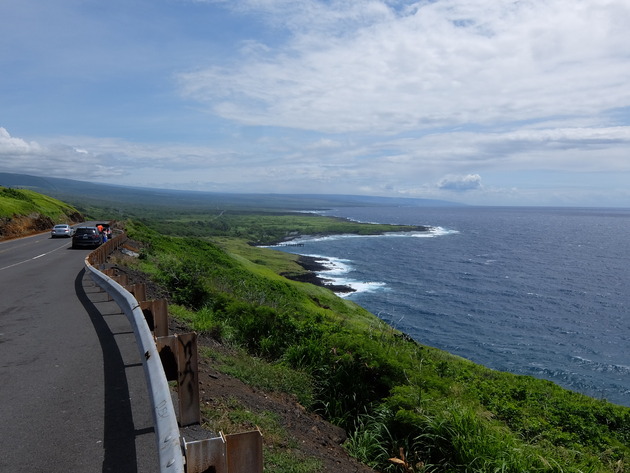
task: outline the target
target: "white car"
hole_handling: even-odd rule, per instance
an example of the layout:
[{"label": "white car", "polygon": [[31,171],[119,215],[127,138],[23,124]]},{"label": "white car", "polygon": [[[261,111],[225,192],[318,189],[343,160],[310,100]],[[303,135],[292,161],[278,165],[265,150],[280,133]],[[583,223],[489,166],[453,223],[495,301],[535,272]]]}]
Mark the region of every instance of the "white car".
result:
[{"label": "white car", "polygon": [[74,234],[74,230],[73,229],[70,225],[64,224],[57,224],[59,225],[55,225],[51,231],[51,238],[60,237],[70,237]]}]

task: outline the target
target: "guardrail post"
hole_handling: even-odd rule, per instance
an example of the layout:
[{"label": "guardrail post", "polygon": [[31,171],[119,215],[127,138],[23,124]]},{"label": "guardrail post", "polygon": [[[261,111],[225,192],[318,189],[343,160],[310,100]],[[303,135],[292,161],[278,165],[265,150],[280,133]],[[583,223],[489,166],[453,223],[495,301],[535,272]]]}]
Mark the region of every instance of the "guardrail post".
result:
[{"label": "guardrail post", "polygon": [[153,331],[155,337],[159,337],[168,336],[169,332],[168,323],[168,310],[167,301],[163,298],[158,300],[144,301],[140,302],[140,307],[143,313],[151,331]]},{"label": "guardrail post", "polygon": [[129,283],[129,279],[127,274],[122,273],[112,277],[117,283],[124,287],[128,285]]},{"label": "guardrail post", "polygon": [[186,459],[186,473],[263,473],[262,435],[259,429],[248,432],[226,435],[219,431],[219,437],[188,442],[184,438],[184,447]]},{"label": "guardrail post", "polygon": [[156,340],[158,350],[166,376],[169,381],[177,381],[179,404],[179,426],[184,426],[201,423],[198,371],[197,344],[197,334],[192,332],[182,334],[159,337]]},{"label": "guardrail post", "polygon": [[[127,275],[112,269],[102,271],[112,277],[106,276],[92,265],[104,265],[108,252],[121,246],[127,240],[124,232],[91,253],[85,260],[86,267],[99,287],[105,290],[118,304],[132,324],[140,352],[143,356],[143,363],[153,414],[161,473],[224,473],[263,473],[262,436],[260,430],[228,435],[219,432],[219,437],[189,442],[179,437],[167,380],[177,380],[180,412],[180,426],[201,423],[197,359],[197,334],[193,332],[179,335],[168,336],[168,312],[166,300],[146,301],[146,289],[144,284],[128,285]],[[163,361],[156,366],[155,361],[158,357]],[[152,323],[155,334],[148,329]]]},{"label": "guardrail post", "polygon": [[186,473],[205,473],[209,471],[216,473],[228,473],[226,450],[226,439],[220,431],[220,436],[215,438],[205,439],[188,442],[184,439],[184,448],[186,460]]},{"label": "guardrail post", "polygon": [[262,433],[258,430],[253,431],[228,435],[226,437],[226,446],[228,469],[228,473],[263,473]]},{"label": "guardrail post", "polygon": [[137,302],[141,302],[146,300],[146,289],[145,284],[141,283],[139,284],[135,284],[124,286],[127,291],[133,295]]}]

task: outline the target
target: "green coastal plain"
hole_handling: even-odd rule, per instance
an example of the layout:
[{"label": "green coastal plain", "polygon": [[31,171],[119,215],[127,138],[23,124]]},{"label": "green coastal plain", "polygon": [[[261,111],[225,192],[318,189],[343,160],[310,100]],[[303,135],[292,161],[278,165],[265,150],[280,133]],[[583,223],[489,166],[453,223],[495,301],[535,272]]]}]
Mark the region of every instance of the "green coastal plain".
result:
[{"label": "green coastal plain", "polygon": [[[139,246],[139,258],[121,258],[115,263],[143,273],[170,294],[169,313],[183,324],[231,348],[230,354],[206,347],[200,353],[225,372],[261,389],[288,393],[305,407],[346,430],[348,438],[344,446],[353,457],[381,472],[630,472],[630,408],[571,392],[545,380],[495,371],[430,346],[431,340],[414,341],[353,302],[340,298],[327,288],[293,280],[307,271],[297,262],[299,257],[261,246],[305,235],[344,233],[378,234],[387,231],[424,231],[421,227],[375,226],[315,215],[268,209],[192,210],[124,209],[125,217],[119,223]],[[322,466],[304,459],[283,462],[282,442],[265,446],[266,472],[320,472]],[[94,205],[87,208],[74,204],[88,218],[113,218],[112,210]],[[258,413],[257,424],[265,429],[264,413]],[[213,419],[216,413],[204,412],[204,418]],[[3,194],[0,207],[8,205]]]}]

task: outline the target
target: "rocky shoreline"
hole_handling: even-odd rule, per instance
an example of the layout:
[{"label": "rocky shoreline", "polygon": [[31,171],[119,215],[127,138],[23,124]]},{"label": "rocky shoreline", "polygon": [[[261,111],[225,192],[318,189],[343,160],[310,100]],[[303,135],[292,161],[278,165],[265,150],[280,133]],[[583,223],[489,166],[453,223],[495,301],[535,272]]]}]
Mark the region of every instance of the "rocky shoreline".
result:
[{"label": "rocky shoreline", "polygon": [[319,286],[327,288],[336,293],[351,293],[356,291],[351,286],[332,284],[330,279],[323,278],[317,275],[317,272],[324,271],[329,268],[325,265],[326,258],[321,258],[309,256],[299,255],[297,263],[309,272],[308,273],[297,275],[284,275],[289,279],[297,281],[310,283]]},{"label": "rocky shoreline", "polygon": [[[317,257],[298,255],[297,263],[309,272],[305,274],[281,274],[289,279],[301,282],[305,282],[327,288],[338,294],[347,294],[357,291],[350,286],[344,285],[333,284],[331,280],[318,276],[318,273],[329,269],[325,262],[329,261],[324,257]],[[294,241],[303,235],[296,234],[271,244],[268,246],[303,246],[299,243]],[[413,231],[426,232],[430,231],[434,227],[426,226],[415,226]],[[312,236],[326,236],[329,234],[317,234]],[[374,234],[379,235],[385,232],[376,233]],[[350,221],[344,218],[339,219]]]}]

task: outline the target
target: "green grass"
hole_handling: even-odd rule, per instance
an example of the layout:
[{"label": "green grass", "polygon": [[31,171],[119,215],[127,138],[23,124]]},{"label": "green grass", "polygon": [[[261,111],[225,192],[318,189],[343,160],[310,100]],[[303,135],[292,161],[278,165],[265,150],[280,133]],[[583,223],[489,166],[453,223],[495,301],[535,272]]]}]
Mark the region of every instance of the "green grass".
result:
[{"label": "green grass", "polygon": [[193,237],[220,237],[235,238],[257,245],[266,245],[276,243],[301,235],[326,235],[346,233],[350,234],[371,235],[394,231],[419,231],[426,230],[424,226],[372,224],[351,222],[345,219],[306,213],[256,212],[258,213],[228,212],[218,212],[214,215],[206,213],[193,215],[178,215],[173,218],[167,218],[151,221],[151,227],[165,235]]},{"label": "green grass", "polygon": [[234,399],[230,399],[223,401],[215,401],[212,406],[205,406],[201,409],[204,420],[204,427],[215,432],[221,431],[226,435],[259,429],[264,434],[263,457],[263,467],[265,471],[276,473],[323,473],[321,462],[316,459],[300,453],[294,440],[283,428],[276,414],[268,411],[254,411],[247,408]]},{"label": "green grass", "polygon": [[[411,471],[488,472],[628,472],[630,457],[630,409],[568,391],[548,381],[494,371],[445,352],[416,343],[352,302],[339,298],[324,288],[287,280],[276,273],[294,264],[267,250],[250,247],[223,237],[216,245],[209,239],[166,236],[137,222],[129,222],[129,234],[146,245],[137,266],[169,290],[177,305],[170,308],[172,314],[198,330],[241,349],[241,359],[225,360],[209,352],[225,370],[265,389],[286,391],[309,401],[305,404],[349,432],[348,451],[381,471],[401,471],[388,458],[404,456]],[[306,393],[297,392],[295,379],[309,379]]]},{"label": "green grass", "polygon": [[289,367],[280,363],[272,363],[247,355],[243,350],[236,350],[234,354],[229,356],[208,347],[200,347],[200,355],[212,361],[213,367],[219,371],[239,379],[251,386],[267,391],[283,392],[292,395],[302,405],[307,407],[312,405],[314,400],[313,383],[310,374]]},{"label": "green grass", "polygon": [[49,217],[55,222],[66,223],[71,215],[78,214],[77,209],[58,200],[36,192],[24,189],[18,189],[8,188],[0,186],[0,217],[28,216],[35,214],[40,216]]},{"label": "green grass", "polygon": [[264,450],[263,454],[264,460],[264,470],[275,473],[329,473],[324,471],[322,464],[319,460],[312,458],[305,457],[297,453],[284,450],[278,450],[270,448]]},{"label": "green grass", "polygon": [[202,410],[204,425],[207,429],[216,432],[220,431],[227,435],[241,432],[254,430],[258,428],[264,431],[266,439],[270,444],[274,444],[287,438],[287,434],[281,426],[277,417],[274,413],[266,411],[254,412],[241,405],[238,400],[233,399],[216,401],[212,407],[204,406]]}]

